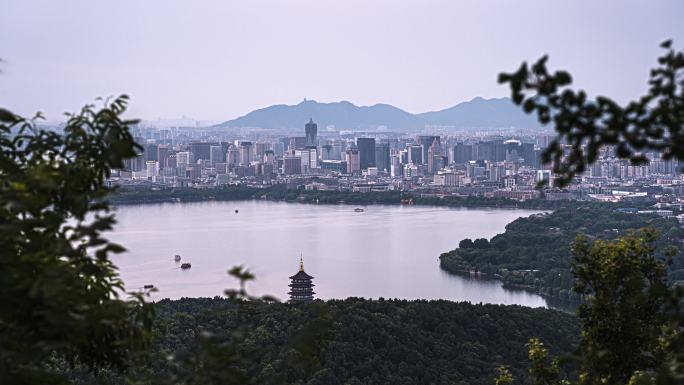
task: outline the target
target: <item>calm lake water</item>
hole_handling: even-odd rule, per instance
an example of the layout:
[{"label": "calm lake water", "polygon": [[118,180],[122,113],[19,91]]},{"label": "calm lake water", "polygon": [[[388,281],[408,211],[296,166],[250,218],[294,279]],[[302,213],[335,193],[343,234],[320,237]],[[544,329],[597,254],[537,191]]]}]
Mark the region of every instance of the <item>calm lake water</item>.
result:
[{"label": "calm lake water", "polygon": [[[456,247],[462,238],[489,238],[504,231],[505,225],[521,216],[528,216],[536,211],[489,209],[452,209],[440,207],[410,206],[366,206],[364,212],[354,212],[354,205],[317,205],[255,201],[122,206],[117,208],[118,223],[109,237],[129,250],[113,258],[129,291],[153,283],[159,290],[153,298],[207,297],[222,295],[224,289],[237,286],[237,282],[225,273],[230,267],[241,264],[249,267],[257,279],[246,286],[250,294],[271,294],[281,299],[287,299],[289,277],[298,271],[300,252],[303,256],[306,272],[314,277],[316,296],[323,299],[349,297],[419,299],[436,299],[546,307],[544,298],[526,292],[505,290],[498,281],[472,279],[449,275],[439,268],[439,255]],[[183,262],[192,262],[192,269],[182,271],[172,257],[180,253]]]}]

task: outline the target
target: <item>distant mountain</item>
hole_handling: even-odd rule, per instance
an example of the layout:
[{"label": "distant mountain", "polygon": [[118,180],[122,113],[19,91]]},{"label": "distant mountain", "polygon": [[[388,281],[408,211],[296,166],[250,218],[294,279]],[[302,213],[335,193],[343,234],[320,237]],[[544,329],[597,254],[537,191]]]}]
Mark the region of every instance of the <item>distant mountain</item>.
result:
[{"label": "distant mountain", "polygon": [[413,114],[387,104],[378,104],[371,106],[357,106],[347,101],[328,103],[321,103],[311,100],[306,100],[296,105],[275,105],[253,111],[242,117],[219,124],[218,127],[255,127],[276,129],[283,128],[300,128],[311,118],[322,127],[333,125],[342,129],[364,129],[385,126],[391,130],[405,129],[410,130],[422,128],[426,125],[446,125],[461,128],[538,127],[537,121],[531,116],[526,115],[507,98],[495,99],[476,98],[447,109],[419,114]]},{"label": "distant mountain", "polygon": [[488,128],[495,127],[499,128],[508,127],[512,127],[529,128],[540,127],[539,123],[533,115],[526,114],[508,98],[488,99],[478,97],[466,102],[460,103],[452,107],[439,111],[422,113],[416,115],[428,124],[456,126],[458,128]]},{"label": "distant mountain", "polygon": [[403,128],[410,129],[422,127],[422,120],[411,114],[398,108],[384,104],[378,104],[368,107],[360,107],[346,101],[331,103],[321,103],[311,100],[306,100],[296,105],[275,105],[253,111],[244,116],[220,124],[221,127],[250,127],[273,128],[301,128],[311,117],[321,128],[330,125],[347,129],[362,129],[384,125],[390,128]]}]

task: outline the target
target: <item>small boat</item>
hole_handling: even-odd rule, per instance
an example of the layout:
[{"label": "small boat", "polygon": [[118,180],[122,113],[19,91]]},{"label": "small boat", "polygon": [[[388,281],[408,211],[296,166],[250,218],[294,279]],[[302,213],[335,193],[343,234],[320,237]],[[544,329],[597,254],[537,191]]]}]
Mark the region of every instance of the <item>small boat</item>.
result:
[{"label": "small boat", "polygon": [[186,262],[186,263],[181,264],[181,269],[186,270],[184,269],[189,269],[191,268],[191,264]]},{"label": "small boat", "polygon": [[357,212],[364,212],[364,209],[360,208],[355,208],[354,211]]},{"label": "small boat", "polygon": [[235,211],[236,214],[239,212],[237,208]]},{"label": "small boat", "polygon": [[174,261],[177,262],[181,261],[181,256],[177,254],[177,255],[174,256]]},{"label": "small boat", "polygon": [[153,289],[154,287],[154,285],[152,284],[147,284],[142,288],[147,289]]}]

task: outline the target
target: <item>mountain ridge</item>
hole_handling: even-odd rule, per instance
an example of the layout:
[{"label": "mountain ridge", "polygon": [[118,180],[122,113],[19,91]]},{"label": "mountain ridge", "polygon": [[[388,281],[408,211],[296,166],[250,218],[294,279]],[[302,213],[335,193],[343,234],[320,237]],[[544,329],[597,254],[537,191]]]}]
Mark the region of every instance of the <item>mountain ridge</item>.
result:
[{"label": "mountain ridge", "polygon": [[427,125],[452,126],[456,128],[501,128],[505,127],[528,128],[536,128],[541,126],[533,116],[527,115],[508,98],[496,98],[488,99],[477,97],[469,101],[462,102],[445,109],[413,114],[389,104],[379,103],[369,106],[358,106],[346,100],[324,103],[305,99],[296,105],[278,104],[257,109],[237,118],[215,125],[221,128],[254,127],[273,129],[282,129],[301,128],[311,117],[322,127],[333,125],[341,129],[365,129],[383,126],[393,130],[413,130],[422,128]]}]

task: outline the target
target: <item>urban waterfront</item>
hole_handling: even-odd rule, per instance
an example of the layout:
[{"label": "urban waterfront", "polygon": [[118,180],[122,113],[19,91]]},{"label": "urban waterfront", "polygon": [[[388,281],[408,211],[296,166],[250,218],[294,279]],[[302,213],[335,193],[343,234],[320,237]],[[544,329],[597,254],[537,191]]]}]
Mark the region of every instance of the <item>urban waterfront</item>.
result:
[{"label": "urban waterfront", "polygon": [[[316,205],[255,201],[239,201],[121,206],[117,208],[117,225],[109,237],[127,248],[127,253],[114,256],[113,261],[118,267],[128,290],[136,290],[153,283],[159,290],[152,298],[210,297],[221,295],[224,289],[237,286],[237,282],[225,273],[231,266],[246,265],[258,278],[246,287],[251,294],[271,294],[282,300],[287,299],[288,278],[299,270],[299,256],[303,255],[305,270],[314,277],[316,297],[326,299],[351,297],[417,299],[436,299],[545,307],[547,301],[534,294],[503,289],[499,281],[465,278],[447,274],[439,268],[439,255],[456,247],[462,238],[489,238],[504,231],[505,225],[519,217],[530,215],[536,211],[491,209],[451,209],[442,207],[373,205],[363,207],[364,212],[354,212],[355,205]],[[192,263],[192,269],[182,270],[174,260],[174,254],[180,254],[183,262]]]}]

